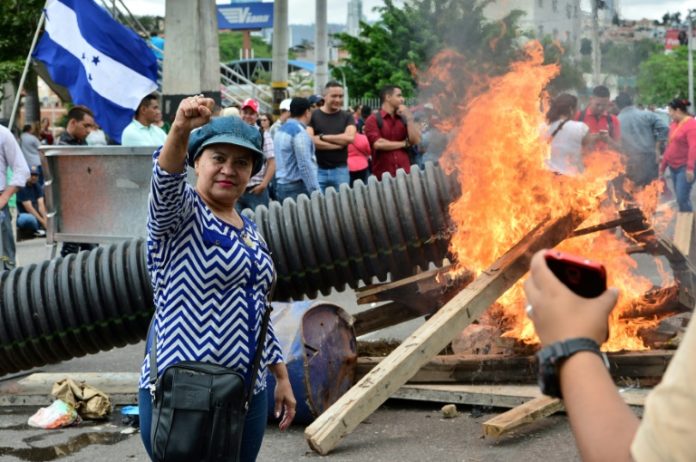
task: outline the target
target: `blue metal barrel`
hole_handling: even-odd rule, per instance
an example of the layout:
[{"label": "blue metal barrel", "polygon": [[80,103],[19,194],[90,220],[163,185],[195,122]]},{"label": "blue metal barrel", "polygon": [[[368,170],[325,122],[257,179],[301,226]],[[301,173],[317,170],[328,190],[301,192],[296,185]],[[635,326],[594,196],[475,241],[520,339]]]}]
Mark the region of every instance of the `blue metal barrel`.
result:
[{"label": "blue metal barrel", "polygon": [[[288,369],[290,380],[297,403],[297,411],[294,423],[308,424],[329,407],[353,385],[357,361],[356,339],[352,325],[352,317],[338,305],[320,301],[301,301],[289,303],[273,303],[274,309],[272,316],[273,328],[280,342]],[[275,379],[269,372],[267,387],[269,410],[269,419],[273,420]]]}]

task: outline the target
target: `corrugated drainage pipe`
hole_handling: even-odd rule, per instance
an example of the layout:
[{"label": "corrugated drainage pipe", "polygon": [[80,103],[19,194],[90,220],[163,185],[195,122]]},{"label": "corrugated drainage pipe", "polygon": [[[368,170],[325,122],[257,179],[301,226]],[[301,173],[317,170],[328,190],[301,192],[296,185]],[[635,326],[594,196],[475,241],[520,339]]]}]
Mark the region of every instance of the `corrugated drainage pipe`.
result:
[{"label": "corrugated drainage pipe", "polygon": [[[259,207],[252,216],[270,247],[279,277],[276,293],[276,300],[315,298],[319,292],[327,294],[334,288],[357,287],[360,281],[385,280],[390,272],[393,278],[412,275],[417,267],[424,269],[431,263],[440,265],[447,253],[448,237],[448,205],[458,194],[456,183],[431,164],[423,170],[414,169],[409,176],[401,172],[394,178],[388,176],[379,181],[372,177],[366,185],[358,181],[352,189],[344,185],[338,192],[331,189],[325,194],[314,193],[310,199],[303,195],[297,201],[273,202],[269,208]],[[3,292],[0,309],[0,374],[14,372],[135,343],[145,338],[149,319],[153,310],[152,290],[146,266],[146,246],[144,240],[132,240],[5,272],[0,277]]]}]

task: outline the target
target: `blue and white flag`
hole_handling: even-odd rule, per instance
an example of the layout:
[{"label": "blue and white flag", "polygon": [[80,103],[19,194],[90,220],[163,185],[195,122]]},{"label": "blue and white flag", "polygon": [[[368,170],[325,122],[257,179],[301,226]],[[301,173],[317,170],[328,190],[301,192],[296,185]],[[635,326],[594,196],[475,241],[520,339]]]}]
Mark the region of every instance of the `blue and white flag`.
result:
[{"label": "blue and white flag", "polygon": [[134,112],[143,97],[157,89],[157,64],[155,55],[148,47],[145,41],[132,31],[116,21],[102,8],[92,0],[49,0],[45,8],[46,20],[45,31],[34,53],[34,58],[45,63],[52,79],[68,89],[74,103],[86,106],[94,112],[96,121],[111,138],[120,142],[122,130],[132,121]]}]

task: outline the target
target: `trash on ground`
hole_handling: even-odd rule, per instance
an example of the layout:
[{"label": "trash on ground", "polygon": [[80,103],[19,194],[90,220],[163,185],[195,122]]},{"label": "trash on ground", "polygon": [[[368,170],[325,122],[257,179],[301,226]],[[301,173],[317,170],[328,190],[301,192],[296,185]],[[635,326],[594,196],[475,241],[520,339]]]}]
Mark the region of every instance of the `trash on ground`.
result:
[{"label": "trash on ground", "polygon": [[28,424],[33,427],[39,428],[50,429],[60,428],[80,423],[81,419],[73,406],[59,399],[49,406],[40,409],[28,419]]},{"label": "trash on ground", "polygon": [[130,427],[139,428],[139,406],[124,406],[121,410],[122,419],[121,420],[122,424],[130,426]]},{"label": "trash on ground", "polygon": [[84,382],[77,382],[71,378],[67,378],[54,383],[51,393],[53,396],[73,406],[80,416],[84,419],[93,420],[106,418],[110,414],[112,405],[109,396],[96,388],[89,385]]}]

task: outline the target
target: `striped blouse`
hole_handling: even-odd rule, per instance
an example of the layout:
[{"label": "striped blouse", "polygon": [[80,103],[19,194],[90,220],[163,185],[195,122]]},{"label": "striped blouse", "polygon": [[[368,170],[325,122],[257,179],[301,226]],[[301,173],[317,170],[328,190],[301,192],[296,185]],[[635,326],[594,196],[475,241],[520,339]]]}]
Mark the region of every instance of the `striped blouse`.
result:
[{"label": "striped blouse", "polygon": [[[271,285],[274,269],[267,245],[250,220],[243,216],[244,227],[240,230],[217,218],[191,186],[186,183],[186,173],[172,174],[165,171],[155,162],[152,177],[148,217],[147,262],[153,288],[156,311],[155,326],[157,334],[157,363],[159,375],[168,365],[187,360],[213,363],[235,369],[248,377],[260,331],[266,295]],[[270,324],[254,392],[258,393],[265,388],[267,366],[283,361],[281,348]],[[150,358],[146,354],[141,370],[139,388],[147,388],[149,382]]]}]

